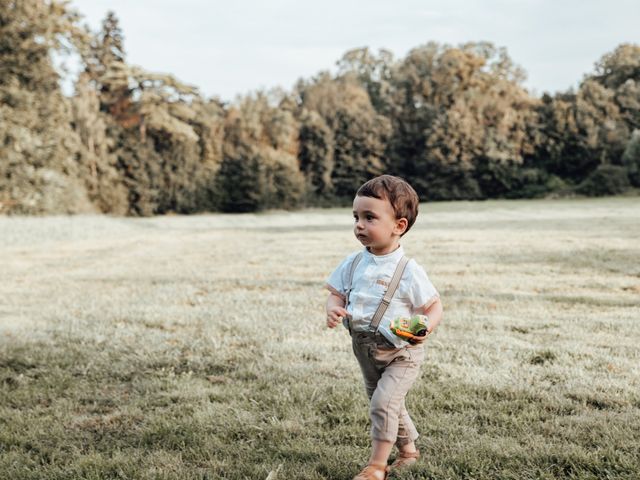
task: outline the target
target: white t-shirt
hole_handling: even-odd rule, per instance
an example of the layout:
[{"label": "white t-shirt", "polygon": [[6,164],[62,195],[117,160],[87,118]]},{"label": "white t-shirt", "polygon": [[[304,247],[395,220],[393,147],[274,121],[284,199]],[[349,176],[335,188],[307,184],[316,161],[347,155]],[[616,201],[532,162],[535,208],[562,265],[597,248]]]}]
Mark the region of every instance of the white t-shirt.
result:
[{"label": "white t-shirt", "polygon": [[[401,246],[390,254],[377,256],[364,249],[362,257],[354,272],[349,301],[349,305],[345,308],[351,317],[351,327],[353,331],[368,331],[369,326],[389,284],[399,261],[405,254]],[[377,329],[388,340],[399,349],[409,344],[392,333],[389,328],[391,320],[398,317],[409,317],[417,313],[419,308],[430,304],[438,298],[439,294],[429,279],[425,271],[415,260],[411,259],[407,265],[397,289]],[[359,252],[354,252],[345,258],[329,277],[326,283],[329,290],[344,296],[353,259]]]}]

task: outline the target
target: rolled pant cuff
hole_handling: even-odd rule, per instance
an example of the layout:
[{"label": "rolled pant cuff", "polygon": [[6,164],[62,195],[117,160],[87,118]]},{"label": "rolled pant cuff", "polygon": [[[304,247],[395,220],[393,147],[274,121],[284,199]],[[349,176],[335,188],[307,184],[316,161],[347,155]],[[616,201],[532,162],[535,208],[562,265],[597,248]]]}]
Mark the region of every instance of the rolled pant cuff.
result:
[{"label": "rolled pant cuff", "polygon": [[414,443],[417,440],[418,436],[417,434],[414,438],[406,438],[408,437],[402,438],[398,438],[395,443],[396,447],[401,447],[406,445],[410,443]]},{"label": "rolled pant cuff", "polygon": [[376,436],[372,436],[372,440],[382,442],[393,443],[396,441],[395,439],[383,438]]},{"label": "rolled pant cuff", "polygon": [[390,438],[373,432],[371,436],[372,440],[393,443],[399,447],[414,442],[418,439],[419,435],[417,434],[412,437],[408,437],[398,438],[396,437]]}]

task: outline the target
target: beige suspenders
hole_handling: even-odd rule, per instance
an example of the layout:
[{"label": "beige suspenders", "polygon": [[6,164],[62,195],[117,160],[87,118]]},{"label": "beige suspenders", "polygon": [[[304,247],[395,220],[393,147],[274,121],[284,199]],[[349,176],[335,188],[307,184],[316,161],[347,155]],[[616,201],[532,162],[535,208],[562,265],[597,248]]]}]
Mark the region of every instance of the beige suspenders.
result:
[{"label": "beige suspenders", "polygon": [[352,283],[355,270],[361,259],[363,254],[359,252],[352,261],[350,268],[349,274],[347,280],[347,287],[345,293],[345,310],[349,303],[349,299],[350,293],[352,289]]},{"label": "beige suspenders", "polygon": [[[354,258],[351,263],[350,270],[348,275],[346,288],[345,293],[345,304],[344,308],[346,309],[349,305],[349,301],[350,293],[352,289],[352,282],[355,270],[361,259],[363,254],[360,251]],[[347,317],[346,315],[342,320],[344,327],[348,329],[351,334],[351,329],[348,315]]]},{"label": "beige suspenders", "polygon": [[[397,289],[407,264],[411,260],[407,257],[403,256],[398,263],[392,278],[384,295],[373,317],[369,327],[370,333],[376,333],[379,325]],[[351,265],[347,281],[347,287],[345,293],[345,309],[348,306],[350,293],[352,289],[352,283],[355,270],[362,257],[362,251],[354,257]],[[350,329],[348,325],[346,325]]]},{"label": "beige suspenders", "polygon": [[392,298],[396,291],[404,272],[406,266],[409,261],[409,257],[403,256],[398,263],[390,283],[373,317],[368,330],[373,333],[377,332],[378,326],[386,311],[390,303]]}]

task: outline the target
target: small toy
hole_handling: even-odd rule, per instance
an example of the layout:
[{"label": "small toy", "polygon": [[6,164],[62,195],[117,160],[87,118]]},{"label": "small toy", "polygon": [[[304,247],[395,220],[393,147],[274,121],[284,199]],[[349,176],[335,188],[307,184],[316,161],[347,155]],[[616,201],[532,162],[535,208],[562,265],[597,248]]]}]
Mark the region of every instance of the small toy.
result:
[{"label": "small toy", "polygon": [[428,326],[429,324],[428,317],[424,315],[415,315],[410,318],[406,318],[400,317],[393,320],[390,325],[390,330],[396,335],[408,341],[414,341],[426,335],[428,331]]}]

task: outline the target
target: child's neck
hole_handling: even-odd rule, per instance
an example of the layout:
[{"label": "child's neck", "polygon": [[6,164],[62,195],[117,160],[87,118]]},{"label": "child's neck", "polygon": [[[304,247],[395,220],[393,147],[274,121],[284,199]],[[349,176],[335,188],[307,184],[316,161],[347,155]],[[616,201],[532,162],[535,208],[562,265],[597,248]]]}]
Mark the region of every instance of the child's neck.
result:
[{"label": "child's neck", "polygon": [[375,248],[371,247],[367,247],[367,250],[372,254],[377,256],[381,256],[389,254],[396,250],[400,247],[399,240],[397,240],[386,246],[383,246]]}]

